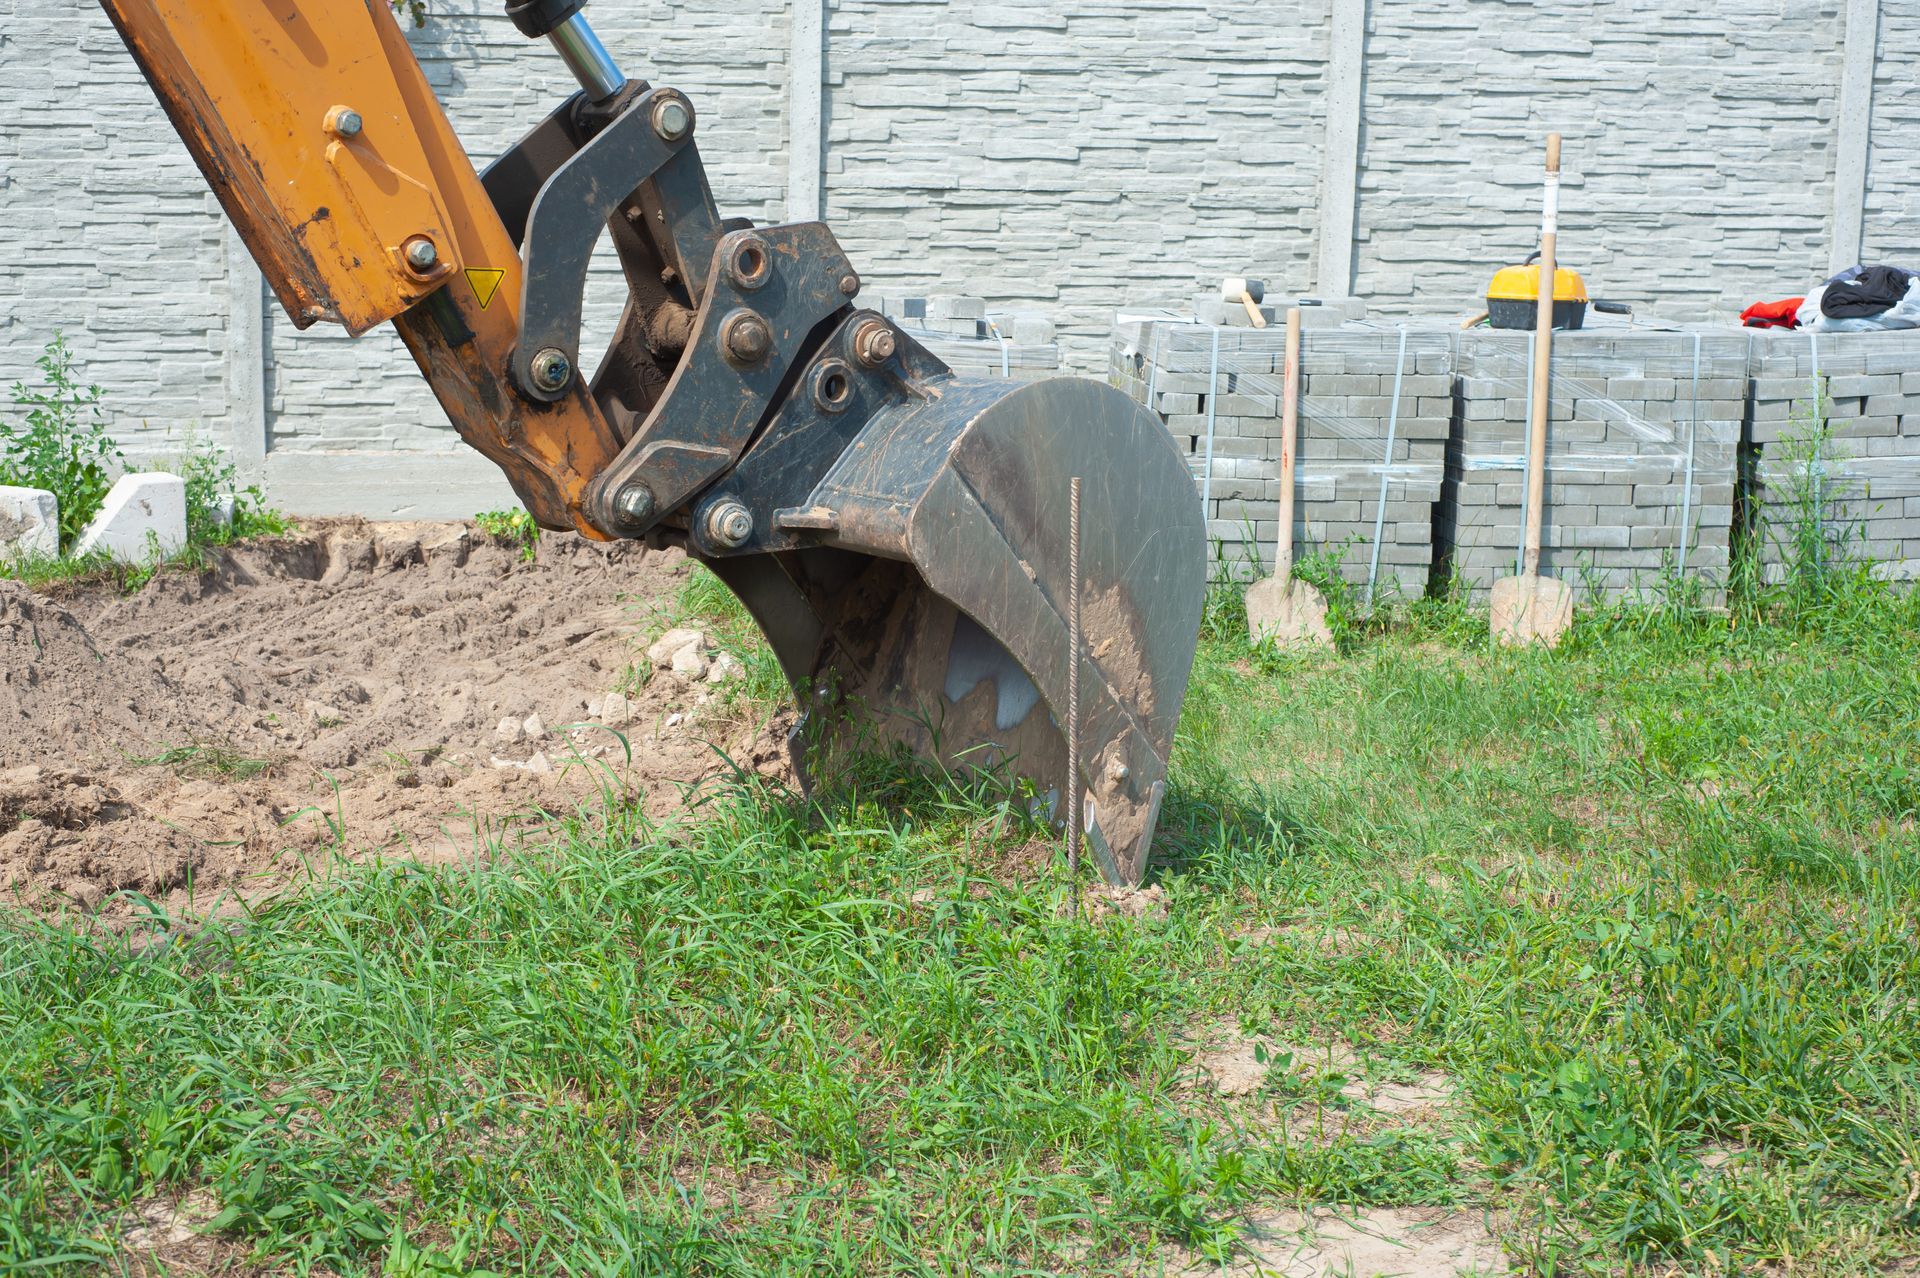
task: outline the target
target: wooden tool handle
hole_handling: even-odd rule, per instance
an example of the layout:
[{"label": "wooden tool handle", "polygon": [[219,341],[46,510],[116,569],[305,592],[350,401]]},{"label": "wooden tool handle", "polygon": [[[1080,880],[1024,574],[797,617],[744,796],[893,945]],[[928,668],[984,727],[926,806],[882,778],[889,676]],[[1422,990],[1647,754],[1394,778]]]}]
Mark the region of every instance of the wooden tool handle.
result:
[{"label": "wooden tool handle", "polygon": [[1283,387],[1283,407],[1279,481],[1280,487],[1275,575],[1282,583],[1290,579],[1293,560],[1293,523],[1300,372],[1301,328],[1301,310],[1295,306],[1287,311]]},{"label": "wooden tool handle", "polygon": [[1555,133],[1548,135],[1540,252],[1538,262],[1537,308],[1534,346],[1522,574],[1537,577],[1541,552],[1544,494],[1545,454],[1547,446],[1557,262],[1557,228],[1561,135]]},{"label": "wooden tool handle", "polygon": [[1248,293],[1242,292],[1241,299],[1252,324],[1257,329],[1263,329],[1269,325],[1261,308]]}]

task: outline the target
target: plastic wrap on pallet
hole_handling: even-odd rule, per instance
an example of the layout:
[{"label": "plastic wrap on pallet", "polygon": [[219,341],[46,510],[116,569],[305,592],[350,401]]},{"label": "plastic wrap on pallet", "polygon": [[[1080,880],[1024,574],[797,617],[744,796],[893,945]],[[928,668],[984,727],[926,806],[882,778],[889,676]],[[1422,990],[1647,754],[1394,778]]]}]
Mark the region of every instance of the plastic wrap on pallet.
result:
[{"label": "plastic wrap on pallet", "polygon": [[[1337,555],[1341,573],[1368,591],[1417,596],[1425,591],[1433,560],[1433,508],[1440,499],[1451,407],[1452,334],[1444,330],[1384,328],[1304,330],[1302,339],[1294,530],[1296,560],[1323,552]],[[1112,381],[1159,414],[1190,460],[1219,552],[1219,572],[1245,577],[1271,568],[1278,534],[1280,448],[1285,362],[1285,329],[1217,326],[1145,316],[1126,316],[1116,323],[1110,366]]]},{"label": "plastic wrap on pallet", "polygon": [[[1754,468],[1758,544],[1763,572],[1777,578],[1795,558],[1810,552],[1870,559],[1881,573],[1900,579],[1920,579],[1920,330],[1855,333],[1755,333],[1752,348],[1752,440],[1758,450]],[[1806,536],[1817,526],[1819,541],[1810,547]]]},{"label": "plastic wrap on pallet", "polygon": [[[1608,599],[1657,591],[1678,576],[1710,603],[1723,599],[1729,567],[1734,494],[1747,391],[1747,338],[1744,333],[1575,331],[1556,335],[1552,358],[1541,569],[1571,583],[1579,595]],[[1478,595],[1518,569],[1522,540],[1533,365],[1531,334],[1467,332],[1459,344],[1460,425],[1448,471],[1454,524],[1446,533],[1452,572]]]}]

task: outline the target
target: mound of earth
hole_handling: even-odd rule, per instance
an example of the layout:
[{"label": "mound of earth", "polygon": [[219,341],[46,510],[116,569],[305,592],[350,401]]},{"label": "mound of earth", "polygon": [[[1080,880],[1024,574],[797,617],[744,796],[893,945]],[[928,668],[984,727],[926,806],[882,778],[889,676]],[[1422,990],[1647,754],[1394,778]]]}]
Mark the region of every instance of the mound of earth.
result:
[{"label": "mound of earth", "polygon": [[40,909],[75,906],[123,919],[143,908],[133,892],[175,913],[201,913],[276,889],[337,853],[442,860],[485,854],[496,840],[609,787],[664,815],[725,764],[719,755],[771,772],[785,767],[779,726],[731,715],[722,688],[687,670],[655,669],[644,649],[689,564],[680,553],[548,534],[533,557],[464,525],[327,521],[292,536],[221,549],[202,573],[163,573],[130,597],[108,586],[73,589],[56,600],[0,580],[0,895]]}]

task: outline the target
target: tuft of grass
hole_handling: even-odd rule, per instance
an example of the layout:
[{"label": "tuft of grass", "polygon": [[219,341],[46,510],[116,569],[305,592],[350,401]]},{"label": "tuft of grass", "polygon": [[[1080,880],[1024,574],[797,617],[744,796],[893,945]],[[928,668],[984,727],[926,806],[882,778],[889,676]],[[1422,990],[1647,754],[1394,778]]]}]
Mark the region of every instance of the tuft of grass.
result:
[{"label": "tuft of grass", "polygon": [[20,556],[0,561],[0,578],[15,580],[35,591],[57,595],[62,591],[106,584],[128,594],[138,591],[156,576],[168,572],[204,572],[208,562],[204,547],[191,543],[171,555],[163,555],[156,544],[151,545],[147,557],[138,563],[125,563],[101,551],[85,556]]},{"label": "tuft of grass", "polygon": [[268,772],[272,765],[270,760],[248,756],[231,746],[204,743],[171,747],[151,756],[135,757],[129,761],[139,766],[164,767],[182,776],[242,780],[254,778]]}]

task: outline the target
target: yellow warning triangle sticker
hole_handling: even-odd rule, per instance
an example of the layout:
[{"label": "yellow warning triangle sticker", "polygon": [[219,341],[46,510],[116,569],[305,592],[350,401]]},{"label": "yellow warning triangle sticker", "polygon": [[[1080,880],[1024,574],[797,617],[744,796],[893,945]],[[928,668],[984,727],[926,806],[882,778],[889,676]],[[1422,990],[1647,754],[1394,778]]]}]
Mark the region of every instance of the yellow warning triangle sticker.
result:
[{"label": "yellow warning triangle sticker", "polygon": [[467,267],[464,273],[482,309],[486,309],[493,299],[505,274],[503,269]]}]

